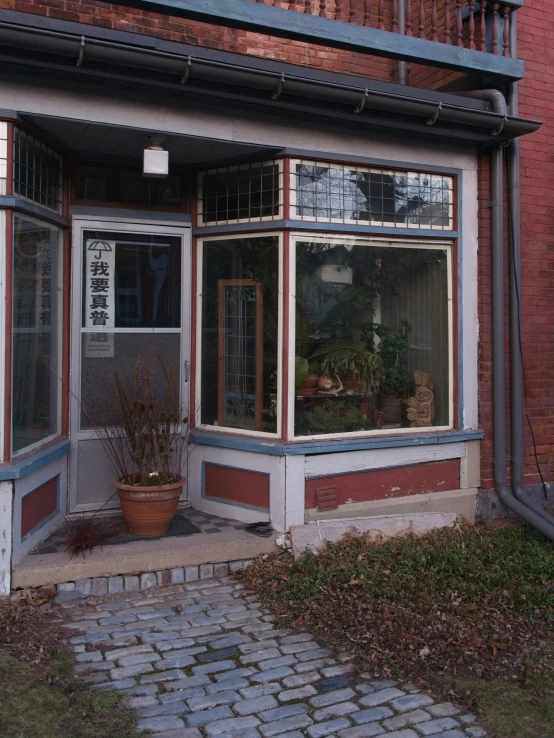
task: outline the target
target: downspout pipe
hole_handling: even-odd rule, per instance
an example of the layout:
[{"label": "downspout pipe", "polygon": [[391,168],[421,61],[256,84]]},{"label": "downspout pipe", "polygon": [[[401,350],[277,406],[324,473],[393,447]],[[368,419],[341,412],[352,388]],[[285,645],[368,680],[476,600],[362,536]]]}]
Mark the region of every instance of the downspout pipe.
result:
[{"label": "downspout pipe", "polygon": [[[495,446],[494,459],[495,477],[499,496],[506,506],[524,518],[522,514],[509,505],[513,501],[550,525],[554,537],[554,518],[539,505],[530,499],[524,488],[523,479],[523,377],[521,342],[521,290],[520,183],[519,141],[512,141],[507,153],[509,177],[510,253],[510,356],[512,487],[510,491],[507,485],[506,472],[507,459],[506,452],[504,345],[504,271],[503,184],[503,146],[493,148],[491,155],[492,217],[493,259],[493,401],[495,410],[494,429]],[[509,93],[509,105],[501,92],[494,89],[480,90],[458,93],[465,96],[488,101],[495,113],[505,116],[517,114],[517,83],[513,83]],[[500,263],[503,267],[496,274],[499,283],[495,286],[495,270]],[[496,449],[497,438],[502,434],[502,444]],[[500,489],[509,495],[509,500],[504,499]],[[515,41],[513,37],[511,49],[515,50]]]},{"label": "downspout pipe", "polygon": [[501,501],[505,506],[531,525],[554,543],[554,525],[528,507],[515,497],[507,483],[506,426],[505,401],[505,367],[504,280],[503,176],[503,146],[496,146],[491,150],[492,227],[492,317],[493,339],[493,458],[494,476],[496,491]]},{"label": "downspout pipe", "polygon": [[[517,499],[553,525],[554,518],[545,511],[543,507],[531,500],[525,490],[524,480],[523,399],[523,369],[521,335],[521,213],[520,186],[520,148],[519,141],[513,141],[507,149],[508,169],[508,179],[510,246],[509,280],[510,300],[510,332],[511,418],[512,484],[513,494]],[[518,114],[518,83],[513,83],[509,86],[507,95],[508,109],[511,115]],[[517,55],[517,37],[516,14],[512,14],[512,21],[510,29],[510,45],[512,56]]]}]

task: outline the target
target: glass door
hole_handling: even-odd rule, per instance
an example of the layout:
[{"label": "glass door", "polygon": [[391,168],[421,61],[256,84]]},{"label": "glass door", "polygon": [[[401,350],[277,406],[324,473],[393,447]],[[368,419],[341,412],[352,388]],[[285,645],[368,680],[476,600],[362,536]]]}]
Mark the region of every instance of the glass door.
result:
[{"label": "glass door", "polygon": [[133,382],[137,361],[154,372],[154,383],[163,389],[163,369],[172,370],[179,379],[181,409],[186,416],[188,410],[189,304],[183,296],[190,295],[188,261],[190,252],[188,229],[169,227],[76,220],[74,230],[74,250],[72,380],[70,508],[74,512],[119,506],[113,488],[114,470],[94,432],[94,427],[108,421],[114,405],[113,383],[116,371],[124,382]]}]

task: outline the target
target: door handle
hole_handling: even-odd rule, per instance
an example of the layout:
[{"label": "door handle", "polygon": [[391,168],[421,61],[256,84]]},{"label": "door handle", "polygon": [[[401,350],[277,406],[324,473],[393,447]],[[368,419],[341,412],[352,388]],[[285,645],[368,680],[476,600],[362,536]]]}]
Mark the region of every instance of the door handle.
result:
[{"label": "door handle", "polygon": [[184,382],[187,383],[189,382],[190,374],[190,362],[187,358],[184,362]]}]

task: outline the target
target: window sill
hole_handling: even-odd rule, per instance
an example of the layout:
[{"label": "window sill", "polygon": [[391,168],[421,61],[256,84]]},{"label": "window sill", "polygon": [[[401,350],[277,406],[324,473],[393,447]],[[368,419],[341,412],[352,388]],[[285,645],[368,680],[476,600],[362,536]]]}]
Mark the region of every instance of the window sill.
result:
[{"label": "window sill", "polygon": [[60,440],[58,439],[54,442],[50,443],[31,452],[24,457],[0,465],[0,481],[20,479],[25,477],[68,453],[70,449],[70,443],[69,439]]},{"label": "window sill", "polygon": [[480,440],[483,436],[483,432],[477,429],[447,431],[436,433],[428,433],[408,436],[402,435],[365,438],[336,439],[293,442],[273,441],[233,436],[222,433],[212,433],[202,430],[191,430],[190,438],[192,442],[197,444],[278,456],[316,454],[398,447],[435,445],[465,441]]}]

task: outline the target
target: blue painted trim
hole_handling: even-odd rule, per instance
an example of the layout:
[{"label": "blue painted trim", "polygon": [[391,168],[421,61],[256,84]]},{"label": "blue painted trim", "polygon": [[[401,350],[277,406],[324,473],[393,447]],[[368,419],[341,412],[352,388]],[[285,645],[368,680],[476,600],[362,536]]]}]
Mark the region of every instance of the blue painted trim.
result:
[{"label": "blue painted trim", "polygon": [[5,464],[0,464],[0,481],[21,479],[54,461],[69,453],[70,447],[70,440],[64,440],[54,445],[49,445],[45,448],[41,448],[33,452],[24,458]]},{"label": "blue painted trim", "polygon": [[[61,475],[57,474],[55,478],[57,486],[57,492],[56,507],[54,511],[49,515],[38,523],[37,525],[21,538],[21,543],[23,543],[59,514],[60,510],[61,492]],[[30,494],[36,491],[36,488],[31,490],[21,498],[21,502]],[[42,484],[47,484],[50,480]]]},{"label": "blue painted trim", "polygon": [[40,206],[17,197],[0,196],[0,208],[16,209],[33,217],[49,221],[61,226],[70,226],[70,220]]},{"label": "blue painted trim", "polygon": [[[319,151],[308,149],[286,148],[283,151],[283,156],[289,157],[293,159],[306,159],[325,162],[351,163],[359,165],[373,165],[386,169],[391,169],[413,170],[418,172],[444,174],[459,175],[464,171],[459,168],[432,165],[427,163],[405,161],[405,160],[386,159],[374,157],[368,157],[332,152]],[[463,141],[461,148],[467,151],[467,143]]]},{"label": "blue painted trim", "polygon": [[233,436],[222,433],[214,433],[196,429],[191,431],[191,441],[196,444],[275,456],[315,454],[400,447],[436,445],[466,441],[481,440],[484,434],[479,430],[446,431],[434,434],[387,436],[371,438],[353,438],[349,439],[301,442],[292,443],[279,441],[273,442],[267,442],[260,439]]},{"label": "blue painted trim", "polygon": [[458,231],[396,227],[387,227],[367,225],[332,223],[317,221],[287,220],[276,220],[269,223],[264,221],[214,226],[201,226],[193,229],[193,235],[197,237],[231,233],[272,231],[277,230],[313,231],[351,234],[358,235],[374,235],[408,237],[452,239],[458,237]]},{"label": "blue painted trim", "polygon": [[256,473],[270,478],[270,474],[262,472],[249,470],[239,467],[211,462],[202,461],[201,478],[201,498],[211,501],[217,502],[222,504],[234,506],[267,514],[271,511],[269,509],[228,500],[205,494],[205,469],[206,463],[223,468],[234,469],[241,471],[247,471],[250,473]]},{"label": "blue painted trim", "polygon": [[220,26],[227,26],[289,39],[297,40],[360,53],[371,54],[467,72],[471,71],[496,75],[514,80],[523,78],[523,62],[512,58],[489,54],[445,44],[310,15],[303,14],[244,0],[180,0],[149,0],[142,2],[130,0],[128,4],[164,12],[168,12]]}]

